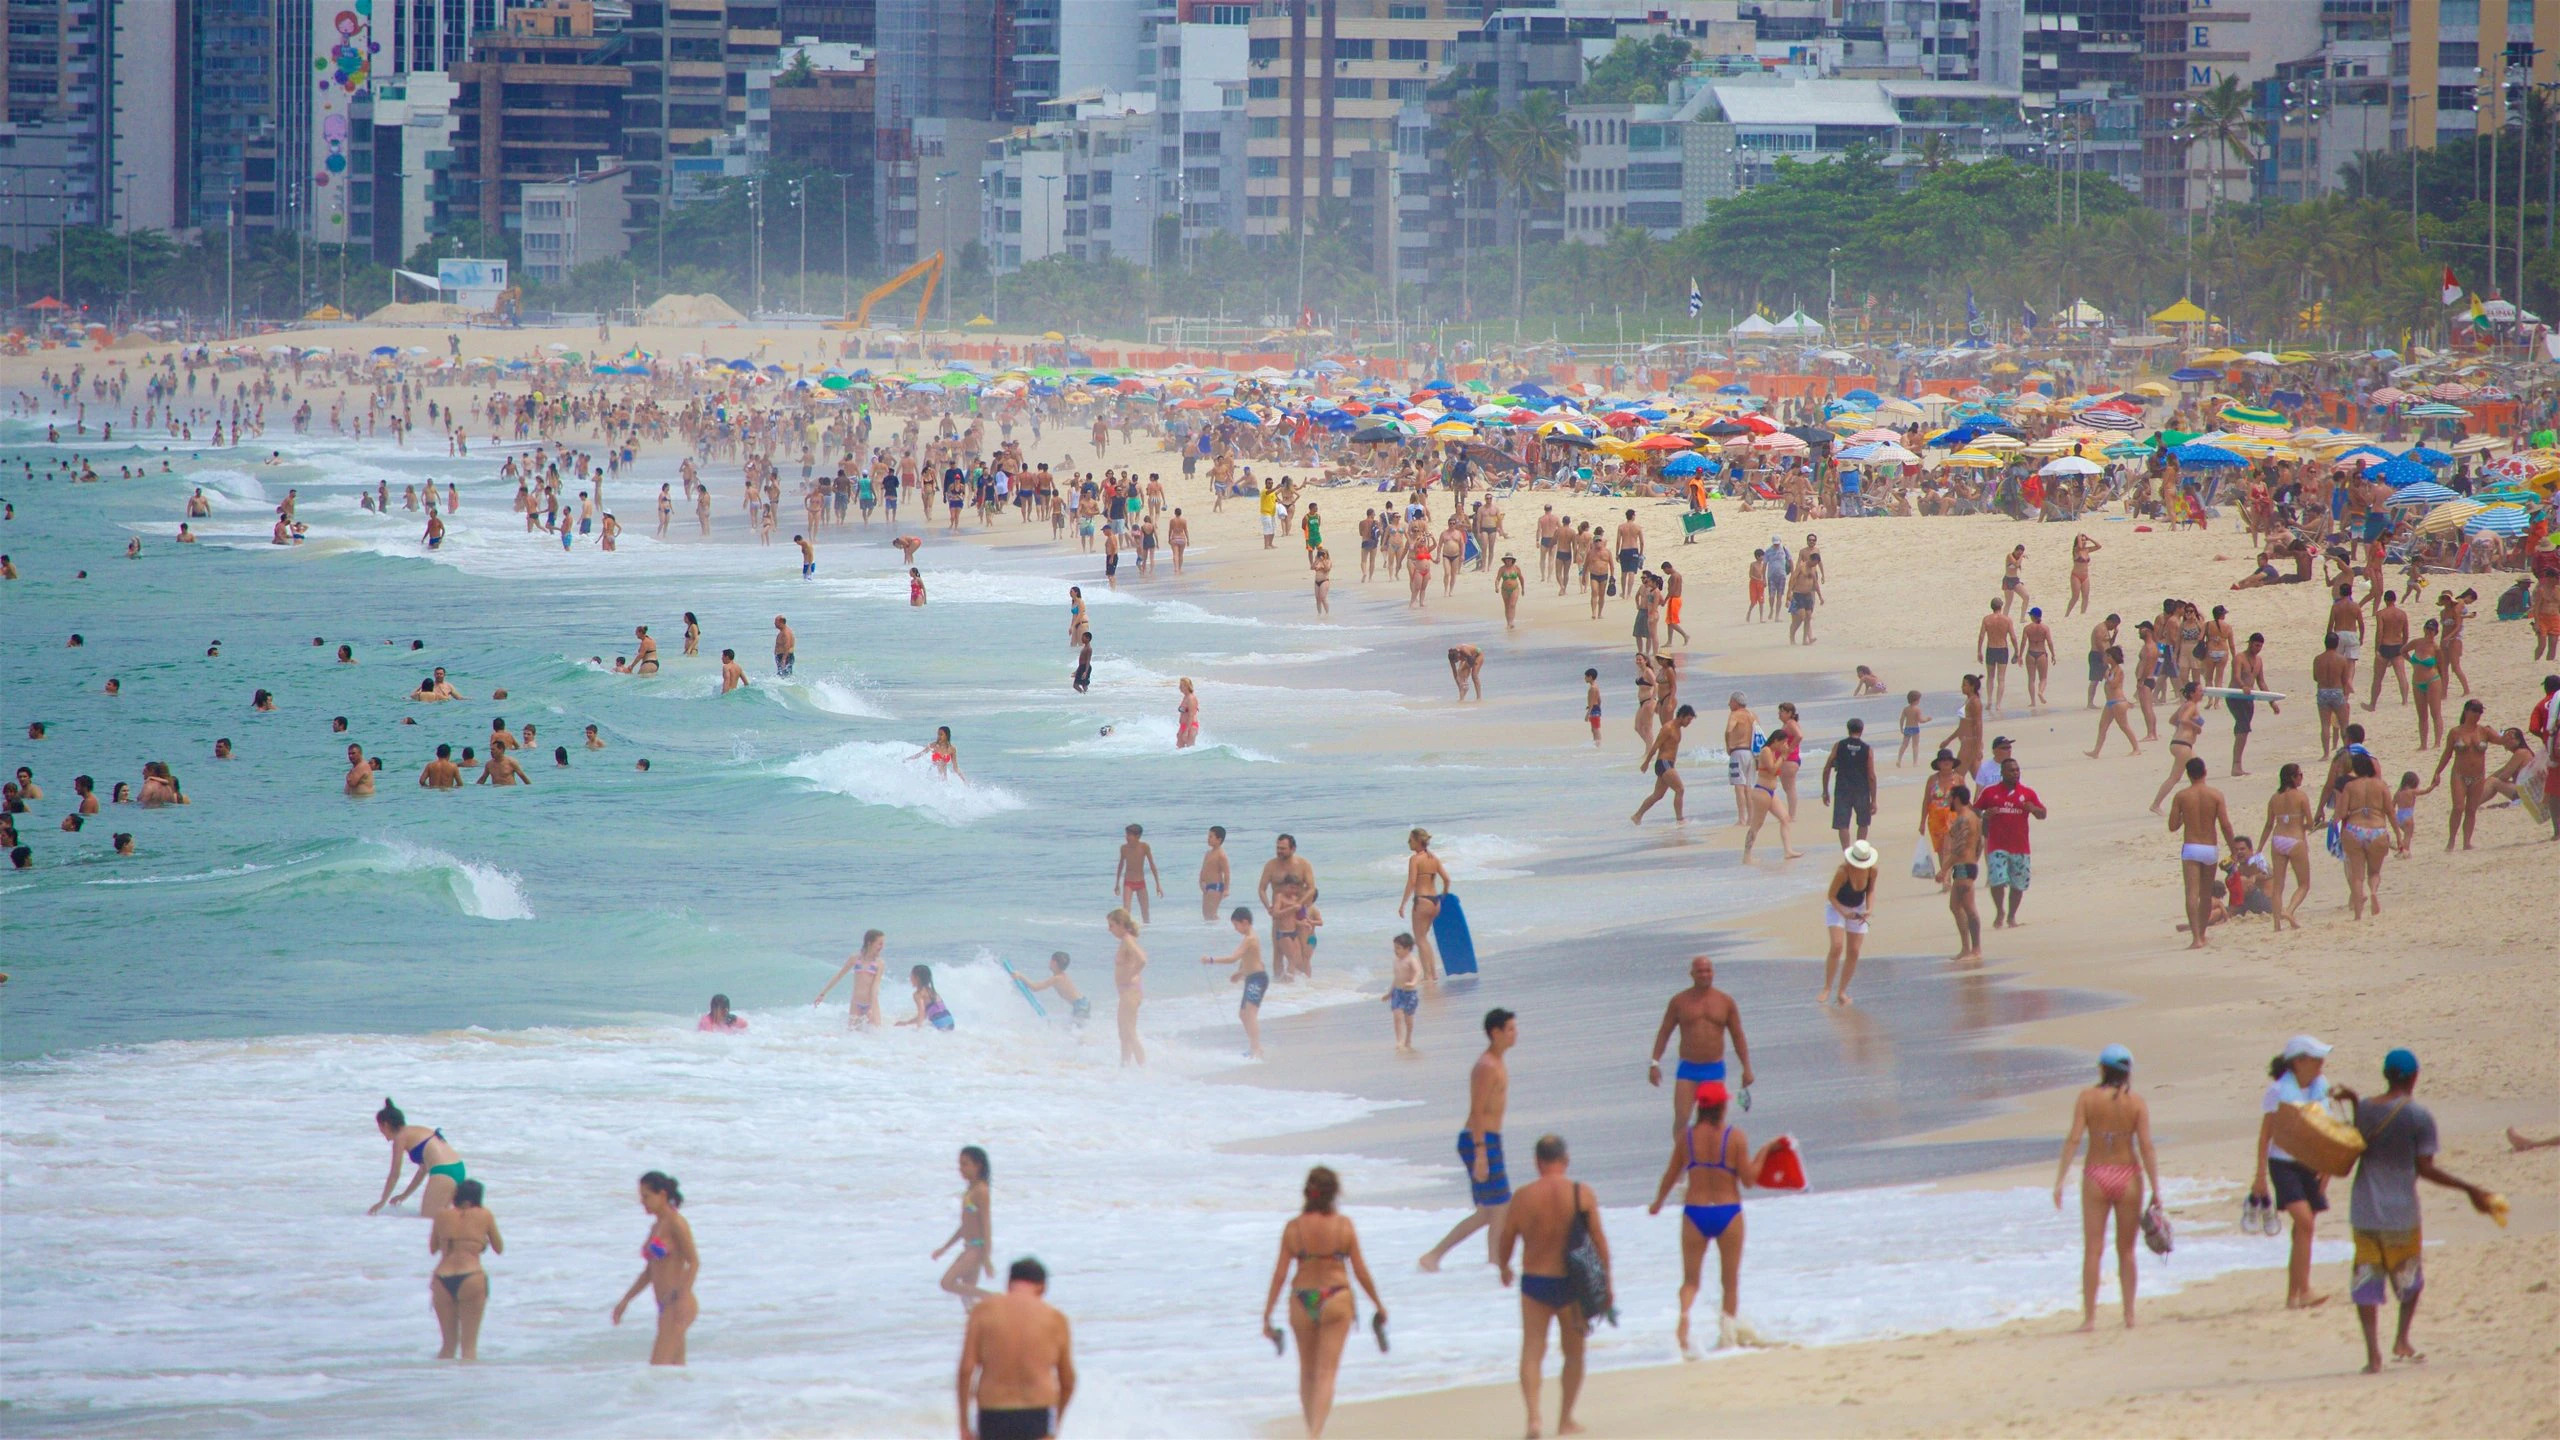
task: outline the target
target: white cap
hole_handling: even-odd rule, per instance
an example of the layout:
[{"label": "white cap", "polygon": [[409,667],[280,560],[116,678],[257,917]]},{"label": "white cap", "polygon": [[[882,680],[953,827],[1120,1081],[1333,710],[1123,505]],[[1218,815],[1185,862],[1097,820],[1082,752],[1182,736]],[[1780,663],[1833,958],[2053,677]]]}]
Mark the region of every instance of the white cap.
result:
[{"label": "white cap", "polygon": [[2333,1047],[2308,1034],[2298,1034],[2290,1039],[2283,1050],[2281,1058],[2288,1061],[2298,1058],[2325,1059]]}]

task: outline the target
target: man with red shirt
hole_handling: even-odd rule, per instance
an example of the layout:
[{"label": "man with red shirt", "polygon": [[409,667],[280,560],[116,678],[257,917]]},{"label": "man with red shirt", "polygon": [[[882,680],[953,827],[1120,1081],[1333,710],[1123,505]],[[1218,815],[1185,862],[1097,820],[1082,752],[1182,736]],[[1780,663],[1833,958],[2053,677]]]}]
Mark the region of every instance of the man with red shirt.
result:
[{"label": "man with red shirt", "polygon": [[1986,871],[1995,911],[1994,929],[2018,924],[2017,912],[2031,881],[2029,818],[2047,819],[2047,812],[2036,792],[2020,783],[2020,764],[2013,758],[2000,760],[2000,782],[1984,789],[1974,804],[1984,818],[1987,858]]}]

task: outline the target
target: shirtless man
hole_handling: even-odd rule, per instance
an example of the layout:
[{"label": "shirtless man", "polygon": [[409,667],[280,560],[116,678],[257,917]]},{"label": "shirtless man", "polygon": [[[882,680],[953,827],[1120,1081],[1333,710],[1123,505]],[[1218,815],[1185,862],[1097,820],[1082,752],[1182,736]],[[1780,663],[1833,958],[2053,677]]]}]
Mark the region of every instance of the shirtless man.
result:
[{"label": "shirtless man", "polygon": [[724,648],[721,652],[721,676],[719,693],[723,695],[747,686],[748,682],[736,658],[734,649]]},{"label": "shirtless man", "polygon": [[1728,779],[1733,793],[1736,812],[1735,825],[1747,824],[1750,813],[1749,797],[1753,783],[1748,768],[1752,754],[1752,740],[1756,727],[1756,717],[1745,704],[1743,694],[1737,691],[1729,695],[1723,742],[1728,758]]},{"label": "shirtless man", "polygon": [[1675,713],[1673,723],[1663,726],[1653,738],[1637,769],[1651,768],[1654,779],[1652,791],[1631,816],[1631,823],[1640,824],[1645,814],[1667,793],[1672,797],[1676,824],[1685,822],[1685,786],[1677,770],[1678,751],[1686,729],[1695,719],[1694,707],[1683,704]]},{"label": "shirtless man", "polygon": [[1231,887],[1231,874],[1229,858],[1223,847],[1227,835],[1224,826],[1211,826],[1208,831],[1208,839],[1198,878],[1202,901],[1202,919],[1214,923]]},{"label": "shirtless man", "polygon": [[1661,1078],[1660,1057],[1675,1028],[1680,1037],[1673,1092],[1676,1134],[1688,1130],[1698,1084],[1726,1080],[1725,1050],[1729,1039],[1741,1067],[1740,1087],[1747,1090],[1753,1082],[1753,1072],[1738,1007],[1730,994],[1714,988],[1714,962],[1702,953],[1690,961],[1691,985],[1670,998],[1652,1047],[1647,1083],[1659,1089]]},{"label": "shirtless man", "polygon": [[[1276,963],[1291,951],[1290,943],[1295,939],[1294,913],[1300,905],[1312,903],[1317,893],[1312,865],[1298,854],[1294,836],[1285,833],[1276,837],[1274,857],[1261,868],[1257,885],[1257,898],[1273,924],[1275,967],[1285,977],[1287,966]],[[1300,893],[1293,897],[1281,894],[1285,882],[1295,880]]]},{"label": "shirtless man", "polygon": [[1495,1249],[1505,1285],[1511,1282],[1510,1256],[1516,1241],[1521,1250],[1520,1286],[1522,1325],[1520,1376],[1530,1440],[1541,1436],[1540,1395],[1548,1328],[1552,1321],[1560,1333],[1563,1359],[1558,1435],[1581,1433],[1571,1414],[1583,1382],[1585,1338],[1597,1318],[1585,1315],[1567,1287],[1566,1253],[1577,1214],[1586,1218],[1592,1241],[1605,1267],[1610,1259],[1597,1199],[1591,1188],[1569,1178],[1567,1146],[1561,1137],[1551,1134],[1539,1137],[1534,1150],[1539,1179],[1523,1187],[1500,1219]]},{"label": "shirtless man", "polygon": [[1685,578],[1674,566],[1673,562],[1667,560],[1661,563],[1664,591],[1664,639],[1676,634],[1683,645],[1689,643],[1691,637],[1682,625]]},{"label": "shirtless man", "polygon": [[2364,708],[2369,712],[2375,710],[2386,673],[2396,678],[2401,701],[2405,706],[2410,700],[2409,672],[2403,656],[2410,638],[2411,624],[2407,612],[2399,605],[2397,591],[2382,591],[2381,605],[2374,618],[2376,665],[2373,672],[2371,693]]},{"label": "shirtless man", "polygon": [[1512,1197],[1502,1152],[1501,1129],[1508,1097],[1507,1052],[1517,1041],[1516,1017],[1510,1010],[1495,1008],[1485,1015],[1482,1026],[1489,1044],[1470,1070],[1468,1116],[1455,1144],[1462,1164],[1466,1167],[1475,1209],[1419,1260],[1419,1267],[1435,1273],[1447,1252],[1479,1229],[1488,1229],[1488,1263],[1501,1264],[1506,1285],[1511,1277],[1499,1247],[1502,1218]]},{"label": "shirtless man", "polygon": [[2002,600],[1995,599],[1989,602],[1989,612],[1977,628],[1977,658],[1985,667],[1985,690],[1990,710],[2000,711],[2005,691],[2005,676],[2013,653],[2017,647],[2017,628],[2015,622],[2006,614]]},{"label": "shirtless man", "polygon": [[1801,634],[1801,643],[1807,645],[1815,643],[1813,628],[1814,609],[1820,574],[1818,567],[1812,564],[1810,553],[1801,559],[1788,576],[1786,601],[1789,613],[1789,643],[1799,643],[1797,637]]},{"label": "shirtless man", "polygon": [[[2253,632],[2243,648],[2232,658],[2230,688],[2257,691],[2267,690],[2263,632]],[[2233,725],[2233,747],[2230,772],[2234,777],[2247,776],[2242,760],[2253,726],[2256,701],[2245,697],[2226,697],[2223,702]],[[2270,713],[2280,714],[2280,702],[2269,701]]]},{"label": "shirtless man", "polygon": [[344,793],[350,797],[367,797],[374,794],[375,774],[372,764],[365,756],[360,745],[351,743],[347,747],[346,756],[350,768],[344,779]]},{"label": "shirtless man", "polygon": [[2087,693],[2084,708],[2097,708],[2099,689],[2106,679],[2107,665],[2106,652],[2116,645],[2122,618],[2117,614],[2111,613],[2091,630],[2087,663]]},{"label": "shirtless man", "polygon": [[1013,1261],[1004,1293],[988,1296],[970,1308],[958,1367],[957,1396],[960,1440],[1042,1440],[1054,1434],[1077,1386],[1068,1318],[1045,1302],[1046,1270],[1035,1258]]},{"label": "shirtless man", "polygon": [[782,678],[792,675],[796,659],[796,635],[784,616],[777,615],[772,622],[775,630],[774,645],[775,673]]},{"label": "shirtless man", "polygon": [[508,749],[493,744],[483,765],[482,772],[476,783],[503,786],[522,784],[530,786],[532,782]]},{"label": "shirtless man", "polygon": [[2233,834],[2224,795],[2205,783],[2206,767],[2202,759],[2190,758],[2184,770],[2189,784],[2172,798],[2167,815],[2167,829],[2181,833],[2181,866],[2187,923],[2191,933],[2190,949],[2205,948],[2218,877],[2220,845],[2229,843]]},{"label": "shirtless man", "polygon": [[2343,636],[2333,630],[2324,635],[2324,649],[2311,663],[2316,705],[2320,726],[2321,754],[2327,756],[2347,726],[2353,681],[2353,661],[2343,652]]},{"label": "shirtless man", "polygon": [[1476,698],[1482,701],[1481,678],[1483,655],[1479,647],[1464,644],[1448,648],[1447,661],[1457,688],[1457,698],[1461,701],[1466,700],[1471,684]]},{"label": "shirtless man", "polygon": [[646,625],[635,626],[636,652],[631,671],[636,675],[652,675],[658,673],[660,667],[657,642],[650,636]]},{"label": "shirtless man", "polygon": [[2344,688],[2351,693],[2354,685],[2353,667],[2361,654],[2366,632],[2366,620],[2363,609],[2354,599],[2352,582],[2339,584],[2328,615],[2327,629],[2338,636],[2338,649],[2347,662]]},{"label": "shirtless man", "polygon": [[1627,509],[1615,532],[1618,566],[1621,573],[1620,587],[1622,592],[1632,594],[1635,576],[1643,569],[1644,531],[1633,509]]},{"label": "shirtless man", "polygon": [[803,579],[813,579],[816,567],[814,547],[802,534],[794,534],[793,541],[801,553],[801,574]]},{"label": "shirtless man", "polygon": [[1959,940],[1959,952],[1951,959],[1958,961],[1981,959],[1981,932],[1976,891],[1985,854],[1983,819],[1971,806],[1971,788],[1959,783],[1948,792],[1948,819],[1941,847],[1940,873],[1947,877],[1949,908]]},{"label": "shirtless man", "polygon": [[434,757],[420,772],[418,783],[421,787],[442,790],[458,789],[462,784],[459,766],[453,761],[451,746],[447,744],[438,744]]},{"label": "shirtless man", "polygon": [[1124,830],[1125,840],[1117,856],[1113,899],[1124,902],[1133,897],[1142,923],[1152,923],[1146,884],[1149,874],[1154,873],[1155,895],[1163,895],[1161,875],[1157,869],[1151,846],[1142,840],[1142,825],[1130,824]]}]

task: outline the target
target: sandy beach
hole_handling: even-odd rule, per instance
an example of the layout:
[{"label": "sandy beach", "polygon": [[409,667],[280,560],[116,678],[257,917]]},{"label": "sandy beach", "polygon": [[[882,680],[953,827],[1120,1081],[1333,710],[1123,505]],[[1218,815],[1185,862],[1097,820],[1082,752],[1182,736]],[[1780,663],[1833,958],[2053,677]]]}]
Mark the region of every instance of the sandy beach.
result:
[{"label": "sandy beach", "polygon": [[[1409,723],[1397,744],[1441,724],[1537,765],[1542,755],[1584,757],[1580,670],[1601,668],[1614,780],[1595,779],[1587,804],[1620,815],[1644,795],[1624,717],[1629,643],[1623,601],[1597,620],[1534,573],[1539,511],[1613,525],[1631,507],[1648,532],[1648,561],[1672,560],[1688,580],[1683,696],[1701,709],[1690,752],[1710,751],[1730,676],[1766,722],[1782,699],[1809,701],[1808,746],[1827,745],[1845,715],[1863,716],[1883,780],[1874,835],[1884,866],[1868,959],[1939,977],[1955,947],[1943,897],[1907,871],[1925,767],[1890,762],[1903,691],[1925,691],[1931,745],[1953,725],[1954,693],[2010,546],[2027,545],[2026,583],[2058,637],[2051,706],[2030,713],[2020,672],[1986,731],[2015,738],[2025,778],[2052,813],[2034,827],[2036,869],[2022,927],[1985,932],[1986,959],[1965,973],[2009,985],[2110,996],[2039,1019],[2002,1016],[1998,1044],[2087,1054],[2125,1043],[2152,1109],[2163,1180],[2216,1188],[2171,1212],[2182,1229],[2231,1229],[2248,1179],[2268,1058],[2296,1031],[2332,1042],[2331,1077],[2378,1092],[2382,1053],[2405,1045],[2425,1062],[2420,1094],[2443,1126],[2443,1166],[2514,1201],[2509,1229],[2472,1214],[2455,1193],[2426,1186],[2428,1291],[2417,1334],[2428,1360],[2366,1379],[2343,1261],[2317,1267],[2329,1303],[2306,1313],[2283,1309],[2282,1244],[2266,1241],[2266,1269],[2224,1275],[2145,1302],[2139,1330],[2117,1329],[2111,1259],[2095,1337],[2075,1336],[2077,1251],[2053,1259],[2050,1312],[2001,1327],[1823,1348],[1776,1348],[1676,1366],[1595,1371],[1578,1416],[1593,1435],[2337,1434],[2560,1436],[2560,1149],[2512,1153],[2504,1131],[2560,1134],[2560,974],[2551,966],[2557,845],[2517,806],[2487,811],[2473,849],[2445,853],[2445,792],[2421,800],[2413,855],[2388,862],[2379,918],[2350,921],[2339,865],[2317,853],[2300,933],[2235,921],[2190,951],[2181,920],[2175,839],[2145,806],[2169,767],[2166,740],[2088,760],[2097,713],[2078,703],[2087,616],[2061,620],[2074,530],[2096,537],[2095,609],[2135,623],[2171,595],[2229,607],[2236,633],[2265,632],[2270,684],[2296,698],[2259,710],[2245,777],[2228,777],[2229,723],[2215,711],[2197,748],[2230,800],[2234,828],[2254,836],[2281,764],[2321,773],[2310,671],[2328,598],[2318,584],[2229,591],[2255,557],[2235,519],[2185,533],[2099,516],[2077,526],[1995,518],[1873,518],[1796,524],[1719,500],[1716,528],[1687,543],[1676,502],[1522,491],[1503,500],[1509,546],[1532,576],[1516,630],[1505,630],[1489,574],[1470,571],[1361,662],[1436,667],[1442,645],[1481,645],[1486,696]],[[1196,548],[1184,576],[1122,577],[1123,589],[1207,588],[1275,624],[1310,616],[1305,555],[1290,536],[1263,551],[1250,501],[1213,509],[1208,487],[1149,441],[1091,456],[1079,436],[1052,431],[1034,460],[1073,450],[1072,468],[1156,470],[1192,522]],[[1793,862],[1767,837],[1749,872],[1754,909],[1701,921],[1763,985],[1819,986],[1824,938],[1818,893],[1838,855],[1809,762]],[[1947,1185],[2049,1187],[2072,1092],[2041,1080],[1900,1143],[2005,1156]],[[509,358],[547,345],[819,361],[838,337],[817,332],[640,330],[577,334],[465,332],[461,352]],[[1518,1390],[1495,1384],[1343,1403],[1331,1435],[1518,1434]],[[2519,725],[2542,686],[2529,629],[2486,613],[2507,577],[2437,577],[2434,585],[2482,590],[2464,663],[2492,727]],[[1700,761],[1684,827],[1658,814],[1597,863],[1634,867],[1732,866],[1741,844],[1720,767]],[[1801,554],[1810,528],[1828,562],[1814,645],[1789,645],[1784,623],[1743,621],[1750,552],[1777,534]],[[1350,486],[1312,491],[1333,538],[1336,603],[1402,601],[1401,580],[1358,580],[1355,521],[1392,497]],[[2363,668],[2353,698],[2385,777],[2434,770],[2391,686],[2368,715]],[[1612,1064],[1634,1057],[1682,974],[1670,959],[1610,990],[1626,1025]],[[1454,1115],[1432,1112],[1365,1132],[1390,1150],[1439,1153]],[[139,360],[122,348],[0,359],[0,387],[32,387],[38,368]],[[1454,1001],[1418,1083],[1440,1096],[1468,1058]],[[443,354],[443,330],[348,329],[307,338],[340,349],[419,345]],[[1316,1013],[1275,1025],[1279,1046],[1298,1032],[1316,1068],[1347,1018]],[[1573,1103],[1660,1115],[1632,1068],[1621,1090],[1585,1089]],[[1046,529],[1004,519],[964,545],[1050,545]],[[820,534],[821,555],[885,545],[885,532]],[[473,456],[463,490],[495,499],[494,459]],[[1675,1273],[1620,1272],[1619,1291],[1674,1289]],[[1852,665],[1872,667],[1888,693],[1849,700]],[[1485,1324],[1510,1326],[1514,1310],[1486,1276]],[[1520,1094],[1515,1128],[1548,1129],[1540,1099]],[[927,577],[956,550],[935,534],[918,559]],[[1391,1299],[1410,1259],[1373,1256]],[[1896,1018],[1855,1012],[1824,1021],[1848,1033]],[[1889,1146],[1855,1170],[1862,1184],[1891,1174]],[[2322,1239],[2346,1238],[2343,1181]],[[1762,1067],[1763,1105],[1797,1079]],[[1608,1175],[1660,1164],[1609,1150]],[[2179,1269],[2145,1254],[2144,1285]],[[1713,1276],[1698,1304],[1712,1334]],[[1611,1206],[1650,1198],[1603,1187]],[[710,471],[726,496],[734,464]]]}]

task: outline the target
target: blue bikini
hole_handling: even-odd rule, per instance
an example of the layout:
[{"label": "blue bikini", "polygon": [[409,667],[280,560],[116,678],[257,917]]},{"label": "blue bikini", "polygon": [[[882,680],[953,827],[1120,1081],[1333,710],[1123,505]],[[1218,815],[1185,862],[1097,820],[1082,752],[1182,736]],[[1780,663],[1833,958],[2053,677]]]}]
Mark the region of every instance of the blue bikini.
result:
[{"label": "blue bikini", "polygon": [[[1725,1232],[1740,1215],[1742,1207],[1738,1201],[1734,1203],[1704,1205],[1684,1204],[1683,1212],[1689,1223],[1695,1226],[1704,1239],[1712,1241]],[[1725,1158],[1732,1132],[1728,1128],[1722,1132],[1717,1158],[1711,1161],[1698,1159],[1695,1152],[1693,1127],[1688,1139],[1690,1157],[1686,1170],[1705,1168],[1735,1173]]]}]

